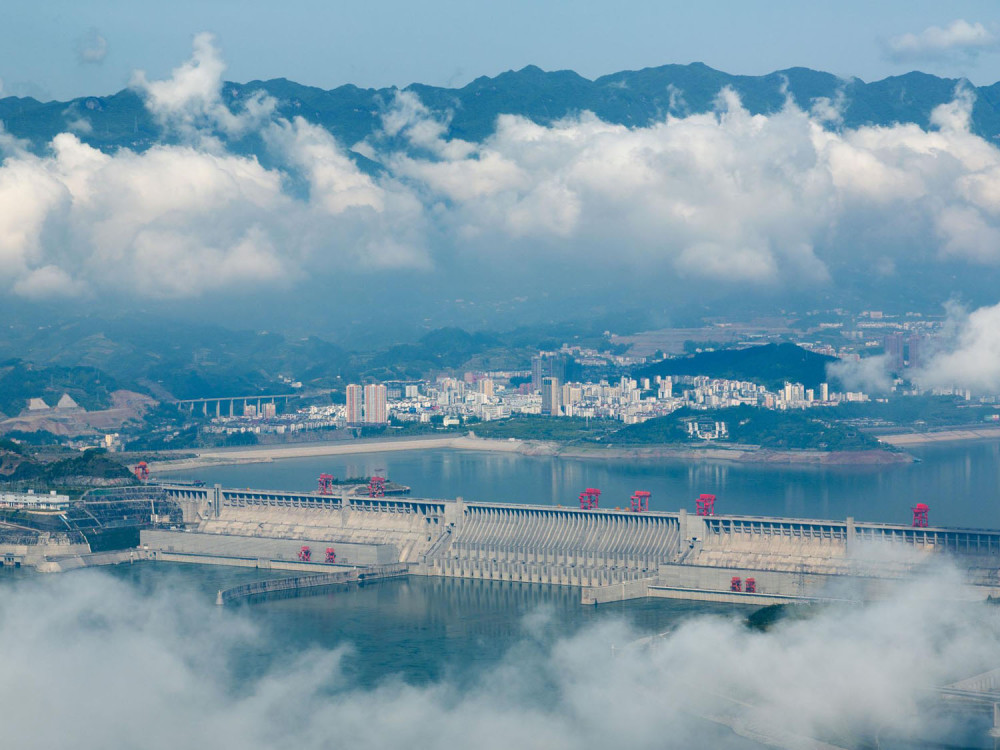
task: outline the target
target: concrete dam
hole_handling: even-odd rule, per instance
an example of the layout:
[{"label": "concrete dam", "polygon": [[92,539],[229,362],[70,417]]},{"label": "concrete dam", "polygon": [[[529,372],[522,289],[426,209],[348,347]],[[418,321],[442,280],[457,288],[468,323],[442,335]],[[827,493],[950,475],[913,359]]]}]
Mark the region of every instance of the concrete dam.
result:
[{"label": "concrete dam", "polygon": [[979,596],[1000,595],[1000,531],[933,527],[915,516],[913,525],[722,515],[704,507],[697,513],[648,511],[634,504],[632,509],[581,508],[429,499],[343,496],[328,494],[162,485],[162,492],[183,511],[184,530],[144,529],[139,552],[154,559],[198,561],[308,571],[334,567],[406,564],[410,574],[579,586],[584,604],[647,596],[768,604],[792,600],[878,597],[894,580],[916,574],[934,559],[950,558]]}]

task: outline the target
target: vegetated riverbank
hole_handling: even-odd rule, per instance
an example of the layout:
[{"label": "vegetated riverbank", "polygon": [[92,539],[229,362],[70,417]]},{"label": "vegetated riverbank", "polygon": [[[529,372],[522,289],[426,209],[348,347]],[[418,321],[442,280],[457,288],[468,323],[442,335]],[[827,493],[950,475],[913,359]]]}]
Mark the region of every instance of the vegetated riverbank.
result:
[{"label": "vegetated riverbank", "polygon": [[175,461],[158,461],[149,466],[154,475],[215,466],[268,462],[283,459],[433,449],[448,449],[516,453],[532,456],[549,456],[601,460],[627,460],[730,461],[742,463],[843,465],[885,465],[911,462],[914,458],[903,452],[877,449],[852,451],[776,450],[750,446],[715,443],[703,446],[661,445],[584,445],[554,441],[481,438],[469,435],[412,439],[405,438],[328,443],[257,446],[252,448],[207,450]]}]

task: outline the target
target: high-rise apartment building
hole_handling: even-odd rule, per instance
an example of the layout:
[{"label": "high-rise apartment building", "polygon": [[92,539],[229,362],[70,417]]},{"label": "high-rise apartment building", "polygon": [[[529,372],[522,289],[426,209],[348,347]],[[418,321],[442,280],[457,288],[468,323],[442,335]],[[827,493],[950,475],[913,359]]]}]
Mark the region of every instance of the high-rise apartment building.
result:
[{"label": "high-rise apartment building", "polygon": [[482,378],[477,381],[478,392],[488,398],[493,398],[495,394],[495,387],[494,380],[490,378]]},{"label": "high-rise apartment building", "polygon": [[542,353],[532,357],[532,389],[538,392],[541,388],[542,379],[546,377],[553,377],[560,380],[567,380],[570,360],[565,354]]},{"label": "high-rise apartment building", "polygon": [[544,415],[555,416],[559,416],[560,412],[560,400],[561,392],[559,379],[554,377],[543,377],[541,383],[541,388],[542,402],[541,413]]},{"label": "high-rise apartment building", "polygon": [[385,385],[377,384],[369,384],[364,387],[364,422],[370,424],[386,424],[388,421],[387,404],[387,389]]},{"label": "high-rise apartment building", "polygon": [[926,354],[925,349],[926,342],[925,337],[919,334],[913,334],[907,338],[907,367],[915,369],[919,369],[925,364],[924,359]]},{"label": "high-rise apartment building", "polygon": [[673,382],[671,377],[668,376],[661,379],[658,385],[658,397],[662,399],[669,399],[673,397]]},{"label": "high-rise apartment building", "polygon": [[532,379],[531,384],[534,391],[540,390],[542,378],[546,375],[545,368],[545,358],[541,355],[534,355],[531,360],[531,365]]},{"label": "high-rise apartment building", "polygon": [[883,341],[885,352],[888,357],[888,366],[893,372],[898,373],[903,369],[904,363],[904,338],[902,333],[894,332],[886,335]]},{"label": "high-rise apartment building", "polygon": [[355,384],[351,384],[346,387],[346,403],[345,416],[347,424],[359,424],[363,421],[362,400],[363,391],[362,386]]}]

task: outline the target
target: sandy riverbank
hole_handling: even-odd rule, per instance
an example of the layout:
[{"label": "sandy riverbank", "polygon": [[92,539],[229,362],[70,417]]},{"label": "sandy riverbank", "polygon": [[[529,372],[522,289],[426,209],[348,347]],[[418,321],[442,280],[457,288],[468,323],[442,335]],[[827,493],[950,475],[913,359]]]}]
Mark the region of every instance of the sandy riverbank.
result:
[{"label": "sandy riverbank", "polygon": [[978,427],[960,428],[930,432],[910,433],[905,433],[877,436],[880,441],[900,448],[938,443],[977,440],[991,440],[1000,439],[1000,427],[986,427]]},{"label": "sandy riverbank", "polygon": [[716,460],[746,463],[843,465],[877,465],[908,462],[913,459],[905,453],[878,450],[828,452],[807,450],[779,451],[740,446],[695,448],[669,445],[645,446],[594,446],[565,445],[555,442],[508,439],[504,440],[462,436],[418,439],[400,439],[262,446],[241,449],[207,450],[193,458],[156,462],[150,465],[151,474],[161,474],[216,466],[267,462],[284,459],[434,449],[449,449],[515,453],[532,456],[553,456],[578,459],[605,460],[669,460],[692,461]]}]

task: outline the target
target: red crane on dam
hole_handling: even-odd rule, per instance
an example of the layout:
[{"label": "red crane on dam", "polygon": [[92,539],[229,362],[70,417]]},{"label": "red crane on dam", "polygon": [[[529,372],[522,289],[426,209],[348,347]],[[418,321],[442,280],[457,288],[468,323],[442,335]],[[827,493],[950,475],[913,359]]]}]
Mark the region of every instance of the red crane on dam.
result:
[{"label": "red crane on dam", "polygon": [[696,511],[698,516],[715,516],[715,506],[716,496],[711,494],[703,494],[705,493],[699,495],[696,501]]},{"label": "red crane on dam", "polygon": [[929,524],[929,506],[924,503],[917,503],[912,509],[913,516],[912,525],[913,527],[926,528]]},{"label": "red crane on dam", "polygon": [[326,550],[325,562],[329,564],[336,563],[336,555],[335,548],[329,547]]},{"label": "red crane on dam", "polygon": [[379,498],[385,496],[386,482],[386,478],[381,476],[375,475],[370,478],[368,489],[368,496],[372,498]]},{"label": "red crane on dam", "polygon": [[594,488],[588,488],[579,494],[580,509],[585,510],[598,509],[599,505],[599,498],[601,493],[600,489]]},{"label": "red crane on dam", "polygon": [[133,472],[137,480],[142,481],[147,481],[149,477],[148,463],[144,461],[141,461],[134,467]]},{"label": "red crane on dam", "polygon": [[299,561],[306,562],[311,562],[311,550],[309,546],[302,546],[298,554]]},{"label": "red crane on dam", "polygon": [[332,495],[332,485],[335,478],[333,475],[325,473],[320,473],[318,480],[318,494],[325,495]]},{"label": "red crane on dam", "polygon": [[649,501],[651,496],[651,492],[642,490],[636,490],[631,497],[631,512],[645,512],[649,510]]}]

